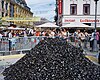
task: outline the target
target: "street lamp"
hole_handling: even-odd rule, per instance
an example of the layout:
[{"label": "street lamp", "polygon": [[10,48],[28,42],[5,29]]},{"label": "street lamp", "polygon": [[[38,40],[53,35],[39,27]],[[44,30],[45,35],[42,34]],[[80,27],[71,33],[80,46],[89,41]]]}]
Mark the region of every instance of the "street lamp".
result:
[{"label": "street lamp", "polygon": [[95,2],[95,25],[94,38],[93,47],[93,51],[98,51],[97,45],[96,34],[96,24],[97,12],[97,1],[100,1],[98,0],[94,0]]}]

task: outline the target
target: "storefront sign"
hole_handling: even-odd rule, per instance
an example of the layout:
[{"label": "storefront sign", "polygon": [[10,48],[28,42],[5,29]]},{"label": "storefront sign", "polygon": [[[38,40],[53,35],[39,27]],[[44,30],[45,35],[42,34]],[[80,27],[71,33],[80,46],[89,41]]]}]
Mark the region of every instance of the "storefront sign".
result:
[{"label": "storefront sign", "polygon": [[[72,22],[76,22],[89,23],[94,23],[95,21],[94,19],[64,19],[64,23]],[[98,18],[96,21],[96,22],[98,22],[99,24],[100,20]]]},{"label": "storefront sign", "polygon": [[65,22],[75,22],[75,19],[65,19],[64,23]]},{"label": "storefront sign", "polygon": [[62,13],[62,0],[59,0],[58,3],[58,12],[60,16]]},{"label": "storefront sign", "polygon": [[40,17],[27,18],[25,17],[26,18],[22,18],[18,17],[20,18],[8,17],[3,17],[2,20],[7,21],[40,21]]},{"label": "storefront sign", "polygon": [[[94,20],[90,19],[92,20],[88,19],[80,19],[80,22],[95,22],[95,20]],[[100,20],[96,20],[96,22],[100,22]]]}]

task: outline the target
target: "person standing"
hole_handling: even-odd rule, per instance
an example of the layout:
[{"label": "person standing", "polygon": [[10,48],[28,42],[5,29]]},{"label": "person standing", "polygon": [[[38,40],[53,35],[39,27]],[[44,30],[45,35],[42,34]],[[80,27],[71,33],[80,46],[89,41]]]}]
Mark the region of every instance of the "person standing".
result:
[{"label": "person standing", "polygon": [[33,29],[30,29],[28,33],[29,36],[33,36]]},{"label": "person standing", "polygon": [[1,51],[2,41],[2,36],[3,36],[0,31],[0,49]]},{"label": "person standing", "polygon": [[100,44],[99,39],[99,37],[100,35],[98,30],[96,33],[97,44],[99,45]]},{"label": "person standing", "polygon": [[69,41],[70,37],[70,34],[68,29],[66,32],[67,41]]},{"label": "person standing", "polygon": [[11,30],[8,34],[8,38],[12,39],[11,38],[13,37],[12,32]]},{"label": "person standing", "polygon": [[11,29],[8,33],[9,43],[9,51],[11,51],[12,47],[12,39],[13,36],[12,33]]},{"label": "person standing", "polygon": [[100,63],[100,53],[99,51],[98,60],[99,65]]},{"label": "person standing", "polygon": [[93,46],[94,38],[94,32],[92,32],[90,40],[90,46],[91,50],[93,50]]},{"label": "person standing", "polygon": [[89,38],[89,33],[88,35],[87,31],[84,32],[85,37],[84,42],[84,48],[86,48],[87,50],[87,46]]},{"label": "person standing", "polygon": [[75,44],[76,46],[78,36],[78,32],[76,30],[74,33],[74,38]]},{"label": "person standing", "polygon": [[1,32],[0,33],[0,39],[2,39],[2,35],[3,36]]},{"label": "person standing", "polygon": [[27,33],[25,29],[23,33],[24,33],[24,43],[27,44]]}]

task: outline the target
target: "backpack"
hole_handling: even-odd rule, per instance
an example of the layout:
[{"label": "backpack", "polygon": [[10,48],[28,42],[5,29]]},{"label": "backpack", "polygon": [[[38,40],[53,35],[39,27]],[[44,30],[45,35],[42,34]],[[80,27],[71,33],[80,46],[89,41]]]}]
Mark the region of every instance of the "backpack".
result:
[{"label": "backpack", "polygon": [[74,32],[74,36],[76,36],[76,32]]}]

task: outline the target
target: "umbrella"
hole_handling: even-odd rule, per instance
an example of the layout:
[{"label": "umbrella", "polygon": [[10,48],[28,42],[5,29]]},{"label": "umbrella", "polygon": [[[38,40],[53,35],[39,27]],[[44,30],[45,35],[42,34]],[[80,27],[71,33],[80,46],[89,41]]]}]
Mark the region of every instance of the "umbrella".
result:
[{"label": "umbrella", "polygon": [[50,28],[55,27],[60,27],[58,26],[53,23],[47,22],[49,23],[45,23],[41,25],[35,27],[47,27],[45,28],[50,27],[52,27]]},{"label": "umbrella", "polygon": [[93,26],[91,26],[78,22],[72,22],[74,23],[67,24],[61,27],[72,28],[93,28]]}]

